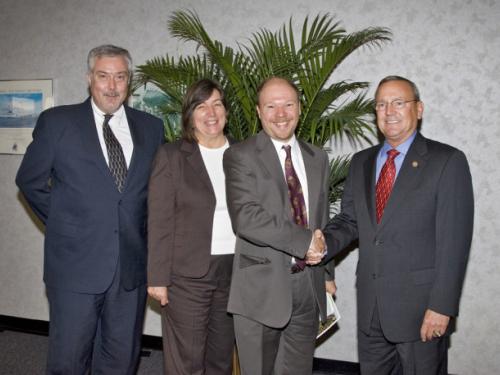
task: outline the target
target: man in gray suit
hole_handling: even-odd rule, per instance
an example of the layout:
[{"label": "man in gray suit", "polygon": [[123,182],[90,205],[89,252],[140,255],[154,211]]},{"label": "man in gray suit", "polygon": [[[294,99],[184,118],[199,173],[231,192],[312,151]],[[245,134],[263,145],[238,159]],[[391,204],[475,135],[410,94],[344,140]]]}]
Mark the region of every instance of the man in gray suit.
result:
[{"label": "man in gray suit", "polygon": [[[323,267],[316,266],[324,256],[324,239],[320,231],[311,231],[326,224],[328,217],[328,157],[324,151],[296,139],[294,134],[300,115],[300,106],[298,90],[294,85],[285,79],[274,77],[263,82],[259,88],[257,109],[263,128],[259,134],[233,146],[224,153],[224,169],[226,176],[228,206],[234,230],[237,237],[228,311],[234,314],[235,330],[242,374],[246,375],[269,374],[311,374],[313,354],[319,314],[325,317],[325,275]],[[329,281],[329,286],[334,287],[333,281]]]},{"label": "man in gray suit", "polygon": [[456,316],[472,237],[473,219],[473,193],[470,173],[465,155],[456,148],[424,138],[417,129],[423,113],[423,107],[416,84],[402,77],[389,75],[379,83],[375,97],[378,128],[385,137],[385,143],[354,154],[345,186],[340,214],[331,220],[324,231],[328,247],[328,257],[333,256],[354,240],[359,239],[359,261],[357,269],[358,347],[362,375],[380,375],[398,373],[421,375],[447,374],[447,352],[451,318]]}]

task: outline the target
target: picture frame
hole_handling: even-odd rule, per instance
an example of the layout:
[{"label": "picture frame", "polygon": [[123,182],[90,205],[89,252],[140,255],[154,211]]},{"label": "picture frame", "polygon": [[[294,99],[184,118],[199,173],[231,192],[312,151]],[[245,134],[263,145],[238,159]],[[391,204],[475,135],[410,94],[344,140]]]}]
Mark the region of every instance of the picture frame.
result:
[{"label": "picture frame", "polygon": [[32,139],[32,133],[39,115],[44,110],[54,105],[53,94],[53,85],[51,79],[39,79],[35,80],[0,80],[0,154],[24,154]]}]

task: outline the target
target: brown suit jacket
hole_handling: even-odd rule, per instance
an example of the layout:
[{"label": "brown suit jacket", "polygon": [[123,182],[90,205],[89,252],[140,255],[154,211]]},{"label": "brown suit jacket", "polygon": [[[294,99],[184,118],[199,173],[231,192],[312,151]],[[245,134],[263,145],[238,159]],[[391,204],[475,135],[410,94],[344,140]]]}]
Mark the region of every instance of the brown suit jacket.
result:
[{"label": "brown suit jacket", "polygon": [[170,286],[172,274],[186,277],[199,278],[204,276],[208,271],[210,261],[213,218],[216,204],[215,194],[207,171],[197,144],[181,140],[174,143],[162,145],[158,150],[152,168],[149,184],[148,207],[148,286]]}]

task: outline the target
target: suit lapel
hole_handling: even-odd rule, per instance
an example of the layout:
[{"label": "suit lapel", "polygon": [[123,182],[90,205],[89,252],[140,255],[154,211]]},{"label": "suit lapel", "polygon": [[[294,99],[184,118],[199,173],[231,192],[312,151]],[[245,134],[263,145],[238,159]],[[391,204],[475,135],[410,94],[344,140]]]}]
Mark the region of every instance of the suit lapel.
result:
[{"label": "suit lapel", "polygon": [[398,208],[404,205],[404,202],[409,192],[411,191],[418,181],[419,176],[421,172],[425,167],[427,163],[427,148],[425,138],[418,133],[416,137],[409,149],[399,172],[389,199],[386,205],[379,227],[380,230],[391,218]]},{"label": "suit lapel", "polygon": [[95,120],[90,100],[90,98],[83,103],[81,108],[82,110],[79,116],[77,116],[78,128],[81,134],[81,137],[85,153],[89,159],[93,161],[101,172],[110,183],[115,186],[114,180],[110,172],[100,144],[97,132]]},{"label": "suit lapel", "polygon": [[285,207],[290,213],[291,207],[288,197],[288,191],[282,167],[281,166],[280,161],[273,143],[268,135],[264,131],[260,131],[256,137],[256,155],[262,171],[268,174],[271,179],[276,183],[281,193],[282,207]]},{"label": "suit lapel", "polygon": [[368,213],[373,227],[376,228],[377,224],[376,221],[375,208],[375,204],[376,164],[376,159],[381,146],[380,146],[373,149],[372,155],[369,156],[365,161],[363,166],[364,170],[364,180],[363,185],[365,188],[366,206],[367,204]]},{"label": "suit lapel", "polygon": [[184,154],[187,162],[193,171],[195,176],[198,176],[202,182],[207,188],[214,198],[215,197],[215,193],[209,176],[202,157],[199,147],[196,143],[192,143],[184,141],[182,141],[181,150]]},{"label": "suit lapel", "polygon": [[305,142],[299,141],[299,142],[304,163],[307,182],[308,193],[309,211],[309,215],[308,220],[310,229],[314,229],[318,227],[318,223],[316,221],[317,215],[318,199],[320,195],[321,186],[320,181],[322,181],[322,171],[320,171],[321,164],[316,159],[316,154]]},{"label": "suit lapel", "polygon": [[129,107],[124,105],[125,111],[130,132],[133,144],[133,151],[124,186],[124,191],[126,191],[127,187],[137,171],[138,166],[144,165],[141,161],[141,157],[145,154],[141,151],[144,146],[144,137],[143,130],[140,125],[135,119]]},{"label": "suit lapel", "polygon": [[[283,204],[288,213],[291,209],[291,205],[288,196],[288,190],[284,176],[282,167],[274,145],[269,137],[265,132],[261,131],[257,136],[257,155],[263,170],[265,170],[279,187]],[[297,139],[298,144],[300,147],[304,163],[307,181],[308,192],[309,210],[308,220],[310,229],[318,225],[316,218],[317,214],[316,209],[318,205],[318,200],[320,193],[322,176],[321,165],[316,158],[316,154],[312,148],[304,142]]]}]

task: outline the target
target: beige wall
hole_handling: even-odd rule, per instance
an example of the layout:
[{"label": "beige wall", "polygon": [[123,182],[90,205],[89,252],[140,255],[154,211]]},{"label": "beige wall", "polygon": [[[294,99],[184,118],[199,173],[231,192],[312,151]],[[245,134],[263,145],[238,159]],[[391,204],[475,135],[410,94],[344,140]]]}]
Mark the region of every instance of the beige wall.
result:
[{"label": "beige wall", "polygon": [[[500,263],[497,251],[500,240],[500,206],[497,191],[500,181],[498,162],[500,158],[500,104],[500,2],[493,0],[350,1],[320,0],[305,2],[301,0],[208,1],[148,0],[142,2],[125,0],[44,0],[3,0],[0,15],[0,80],[50,78],[54,80],[55,100],[56,105],[82,101],[87,94],[84,80],[86,52],[95,45],[109,42],[129,48],[137,64],[157,55],[190,53],[193,49],[172,39],[166,31],[166,21],[174,9],[195,8],[212,36],[234,46],[237,40],[242,41],[260,26],[274,29],[292,15],[298,25],[305,14],[333,12],[349,32],[374,25],[389,27],[394,33],[393,42],[380,50],[366,50],[347,59],[334,79],[366,80],[374,83],[387,74],[401,74],[413,79],[420,88],[425,107],[423,135],[460,147],[468,156],[473,176],[476,201],[476,218],[473,243],[456,332],[452,339],[450,354],[450,372],[462,374],[494,374],[500,372],[500,360],[492,343],[500,341],[497,313],[500,309]],[[42,279],[42,256],[43,236],[21,203],[13,182],[21,157],[0,154],[0,314],[47,320],[48,314]],[[317,350],[316,356],[357,362],[354,290],[354,270],[358,254],[354,252],[342,261],[337,272],[339,290],[337,300],[343,316],[337,332]],[[145,333],[159,334],[159,318],[156,312],[148,310]]]}]

